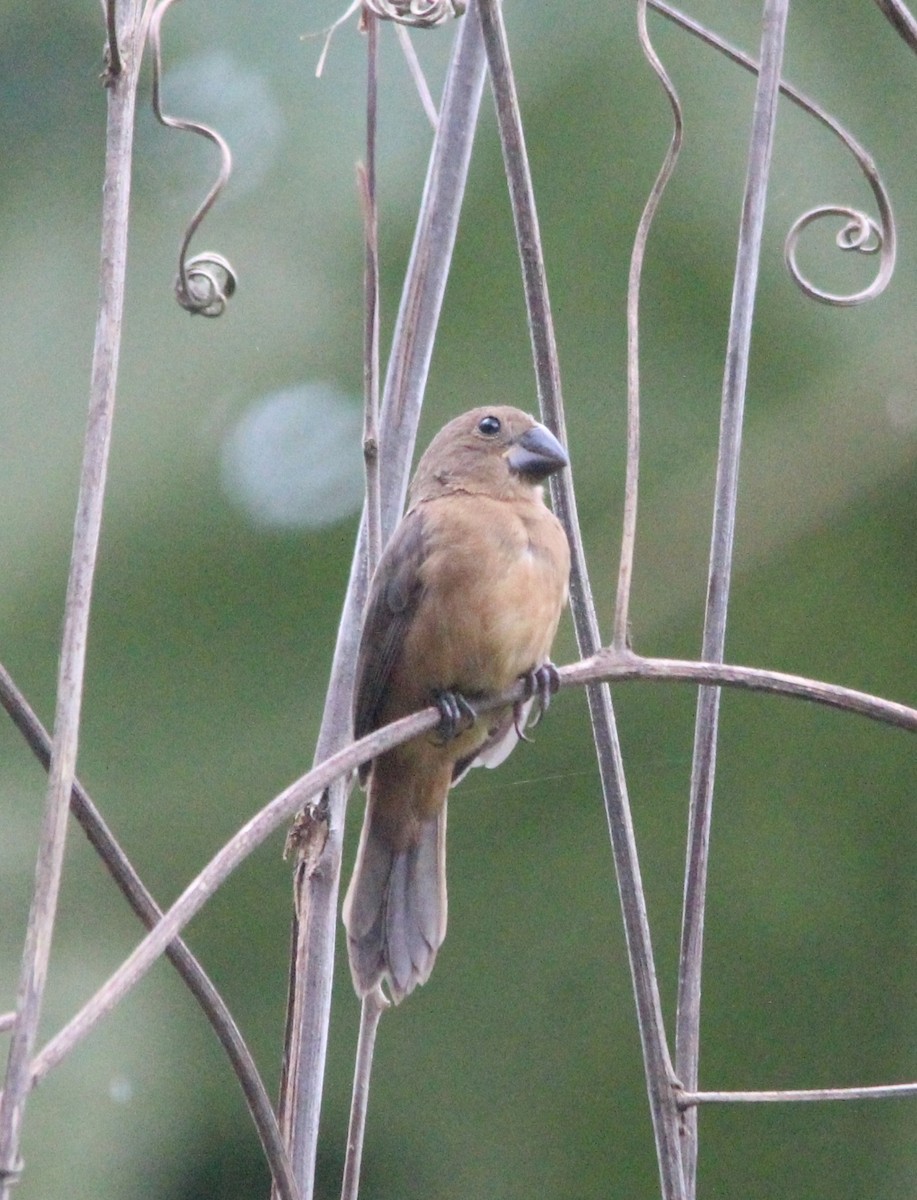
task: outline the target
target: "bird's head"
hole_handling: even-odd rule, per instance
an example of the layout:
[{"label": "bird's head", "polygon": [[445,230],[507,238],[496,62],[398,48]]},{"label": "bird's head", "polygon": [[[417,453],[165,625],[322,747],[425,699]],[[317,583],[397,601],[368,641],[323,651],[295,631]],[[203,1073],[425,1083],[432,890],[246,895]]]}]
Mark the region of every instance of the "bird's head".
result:
[{"label": "bird's head", "polygon": [[419,462],[411,488],[411,504],[452,492],[479,493],[508,498],[530,494],[548,477],[569,464],[567,454],[557,438],[544,426],[527,413],[509,406],[478,407],[452,420],[436,435]]}]

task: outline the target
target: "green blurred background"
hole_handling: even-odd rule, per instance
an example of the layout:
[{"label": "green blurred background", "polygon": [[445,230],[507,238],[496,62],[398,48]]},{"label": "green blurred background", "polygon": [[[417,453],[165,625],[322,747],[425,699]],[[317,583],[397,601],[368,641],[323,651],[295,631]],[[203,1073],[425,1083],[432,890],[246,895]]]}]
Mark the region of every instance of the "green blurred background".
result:
[{"label": "green blurred background", "polygon": [[[80,774],[156,895],[170,901],[240,823],[310,764],[353,543],[360,495],[361,233],[353,165],[362,152],[363,43],[352,20],[336,36],[322,81],[313,77],[322,31],[340,4],[195,3],[175,7],[164,27],[166,109],[214,122],[234,146],[237,174],[192,248],[222,251],[240,271],[240,291],[221,321],[189,319],[170,294],[178,241],[214,170],[212,147],[154,124],[146,78],[139,120],[121,382],[89,655]],[[497,772],[474,772],[452,799],[450,818],[450,932],[430,983],[382,1023],[369,1121],[365,1197],[654,1197],[657,1179],[618,903],[582,695],[563,694],[535,739]],[[900,220],[899,270],[879,301],[851,311],[816,306],[797,291],[782,268],[782,240],[792,220],[813,203],[870,203],[854,164],[822,129],[786,105],[781,109],[751,367],[728,657],[912,700],[917,692],[917,340],[917,61],[864,0],[798,0],[791,15],[786,74],[848,124],[878,160]],[[701,1074],[704,1087],[825,1086],[917,1077],[917,861],[914,741],[898,731],[786,701],[726,695],[713,832]],[[104,115],[99,4],[74,0],[0,6],[0,286],[6,298],[0,330],[0,655],[40,712],[50,720],[94,323]],[[623,471],[624,300],[631,236],[669,135],[668,109],[638,51],[631,3],[525,4],[508,0],[507,12],[537,191],[565,382],[571,450],[595,589],[609,630]],[[643,652],[695,657],[699,648],[723,354],[753,80],[654,16],[658,46],[686,105],[687,146],[649,247],[643,309],[644,486],[633,609],[633,642]],[[264,1197],[267,1177],[238,1089],[201,1015],[163,963],[32,1098],[27,1114],[21,1199]],[[917,1185],[914,1103],[707,1109],[701,1114],[701,1197],[904,1200]],[[420,440],[461,409],[493,399],[532,407],[534,390],[508,203],[487,94]],[[688,688],[634,685],[617,689],[618,713],[667,1017],[672,1022],[694,704]],[[291,883],[279,833],[241,869],[189,928],[188,937],[230,1004],[275,1092],[285,1003]],[[77,831],[71,835],[43,1031],[49,1036],[136,944],[139,929]],[[380,148],[384,333],[390,332],[431,136],[390,30],[385,30]],[[7,722],[0,724],[0,1011],[13,1005],[43,793],[42,774]],[[321,1152],[321,1197],[338,1189],[358,1007],[339,954]],[[802,258],[822,287],[864,287],[875,260],[839,263],[829,230],[807,235]],[[697,0],[691,13],[754,52],[760,4]],[[415,39],[438,95],[453,30],[447,27]],[[576,655],[565,625],[557,661]],[[347,871],[361,807],[354,799]]]}]

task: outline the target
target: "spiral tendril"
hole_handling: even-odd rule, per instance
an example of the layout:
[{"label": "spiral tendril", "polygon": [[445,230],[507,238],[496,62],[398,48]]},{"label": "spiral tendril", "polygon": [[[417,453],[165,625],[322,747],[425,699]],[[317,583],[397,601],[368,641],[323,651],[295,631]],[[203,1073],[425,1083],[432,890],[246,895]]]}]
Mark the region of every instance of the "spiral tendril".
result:
[{"label": "spiral tendril", "polygon": [[194,257],[185,263],[184,277],[180,272],[175,279],[175,291],[179,304],[189,312],[211,318],[219,317],[236,289],[237,277],[230,263],[222,256],[213,252],[205,252]]},{"label": "spiral tendril", "polygon": [[221,161],[218,177],[188,224],[179,251],[178,271],[175,283],[175,294],[180,305],[190,313],[213,317],[220,316],[237,287],[237,277],[228,260],[214,252],[202,253],[189,260],[187,256],[191,239],[226,185],[232,171],[232,156],[227,142],[217,131],[206,125],[164,113],[161,103],[161,21],[175,0],[159,0],[150,21],[149,38],[153,54],[153,74],[152,105],[155,116],[165,127],[195,133],[207,139],[217,147]]},{"label": "spiral tendril", "polygon": [[466,8],[466,0],[363,0],[364,7],[373,14],[382,19],[417,28],[428,28],[436,26],[450,19],[463,15]]},{"label": "spiral tendril", "polygon": [[[805,212],[791,227],[785,242],[784,257],[792,278],[807,297],[835,306],[849,307],[874,299],[884,291],[893,274],[896,255],[896,227],[889,197],[873,160],[864,147],[833,117],[814,101],[786,82],[781,82],[780,92],[831,131],[854,157],[874,196],[879,215],[878,222],[860,210],[844,205],[825,205]],[[879,271],[870,286],[851,294],[832,293],[818,288],[802,274],[797,262],[796,251],[800,235],[813,222],[829,216],[845,218],[846,222],[835,240],[841,250],[880,256]],[[663,0],[648,0],[649,6],[750,72],[757,73],[758,65],[754,59],[734,47]],[[877,0],[883,11],[893,10],[899,16],[904,7],[895,0]]]},{"label": "spiral tendril", "polygon": [[880,268],[879,275],[869,287],[857,293],[847,294],[831,293],[817,287],[804,275],[797,262],[797,248],[801,234],[808,226],[824,218],[837,217],[847,219],[835,238],[835,243],[841,251],[870,255],[882,253],[885,245],[883,231],[879,224],[865,212],[843,205],[826,205],[809,210],[796,220],[786,238],[784,253],[787,268],[796,285],[810,298],[835,306],[852,306],[873,298],[885,288],[890,269],[886,273],[885,264]]}]

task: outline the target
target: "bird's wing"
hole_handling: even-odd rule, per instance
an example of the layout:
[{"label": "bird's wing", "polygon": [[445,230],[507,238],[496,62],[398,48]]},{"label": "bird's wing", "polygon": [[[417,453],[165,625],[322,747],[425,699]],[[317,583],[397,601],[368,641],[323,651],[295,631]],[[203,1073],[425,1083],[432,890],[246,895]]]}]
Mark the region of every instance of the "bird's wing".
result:
[{"label": "bird's wing", "polygon": [[418,607],[423,589],[420,571],[426,554],[423,514],[416,510],[407,514],[397,528],[383,554],[372,582],[366,609],[356,672],[354,710],[354,734],[358,739],[378,727],[381,710],[399,653]]}]

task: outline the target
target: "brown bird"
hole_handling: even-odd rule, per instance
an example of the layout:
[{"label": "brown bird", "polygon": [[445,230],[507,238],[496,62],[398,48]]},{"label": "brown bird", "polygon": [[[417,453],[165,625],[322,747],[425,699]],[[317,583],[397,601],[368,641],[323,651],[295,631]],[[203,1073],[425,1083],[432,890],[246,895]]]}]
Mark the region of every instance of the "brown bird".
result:
[{"label": "brown bird", "polygon": [[532,703],[496,709],[475,720],[467,702],[501,692],[523,676],[544,707],[558,679],[547,658],[568,593],[570,554],[564,528],[544,503],[542,481],[568,464],[565,450],[550,431],[518,408],[479,407],[451,421],[438,433],[419,462],[410,490],[408,509],[382,555],[370,587],[356,672],[353,732],[358,738],[393,720],[435,703],[443,716],[439,729],[380,756],[361,770],[361,783],[369,783],[366,810],[356,863],[343,908],[353,982],[359,995],[366,995],[385,979],[395,1003],[428,978],[446,930],[445,832],[447,792],[472,765],[498,766],[516,745]]}]

